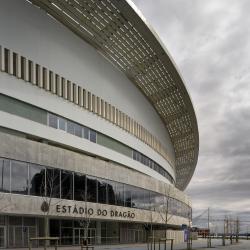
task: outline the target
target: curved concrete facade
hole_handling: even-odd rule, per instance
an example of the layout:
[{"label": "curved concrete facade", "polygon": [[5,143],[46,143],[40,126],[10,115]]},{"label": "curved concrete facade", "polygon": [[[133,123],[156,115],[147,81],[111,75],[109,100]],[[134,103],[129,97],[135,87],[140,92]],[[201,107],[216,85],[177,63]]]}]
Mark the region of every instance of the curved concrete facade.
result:
[{"label": "curved concrete facade", "polygon": [[[78,220],[90,220],[92,224],[90,234],[94,234],[95,244],[100,244],[112,237],[112,243],[134,242],[127,232],[132,229],[133,235],[139,233],[140,242],[145,241],[147,233],[146,225],[153,225],[156,230],[163,230],[167,226],[178,230],[182,224],[189,224],[191,217],[191,202],[182,190],[187,184],[192,175],[198,151],[192,152],[185,146],[182,150],[184,156],[180,154],[177,137],[173,140],[172,130],[168,128],[161,112],[141,87],[136,86],[135,81],[121,68],[118,60],[115,62],[87,39],[82,39],[76,31],[72,32],[65,23],[47,9],[47,2],[16,0],[2,0],[0,4],[0,154],[0,195],[0,230],[2,224],[5,239],[13,237],[20,226],[23,232],[21,242],[6,240],[3,247],[26,246],[25,238],[33,236],[42,236],[46,224],[41,218],[49,218],[49,231],[51,236],[55,236],[55,227],[59,228],[60,245],[76,244],[80,243],[81,227],[74,226]],[[66,236],[64,225],[68,221],[72,221],[70,236]],[[67,10],[80,2],[74,0],[70,8],[67,1],[61,3]],[[119,236],[109,235],[108,227],[114,227],[114,231],[119,232]],[[193,156],[191,165],[184,165],[188,154]],[[25,225],[26,217],[35,218],[32,225]],[[189,132],[178,137],[180,142],[187,135],[191,138]],[[12,223],[13,218],[21,218],[18,225]],[[44,212],[44,202],[52,205]],[[99,8],[107,8],[105,2],[101,1]],[[194,127],[195,138],[198,138],[198,130]],[[130,8],[127,2],[123,0],[125,8]],[[189,97],[183,92],[184,97],[191,103]],[[53,189],[50,184],[53,171]],[[192,105],[189,115],[194,116]],[[170,125],[176,123],[172,120],[168,121]],[[131,19],[136,12],[131,11]],[[141,37],[143,43],[147,37]]]},{"label": "curved concrete facade", "polygon": [[[96,95],[108,101],[137,121],[142,124],[163,143],[170,153],[174,158],[174,151],[168,134],[163,123],[152,106],[143,94],[128,80],[126,76],[112,65],[91,46],[73,34],[68,29],[51,18],[44,12],[36,8],[27,2],[19,1],[11,1],[6,8],[1,8],[1,22],[0,26],[2,34],[1,45],[11,49],[23,55],[65,77],[70,80],[79,84]],[[8,17],[9,10],[15,18],[9,20],[7,27],[5,21]]]}]

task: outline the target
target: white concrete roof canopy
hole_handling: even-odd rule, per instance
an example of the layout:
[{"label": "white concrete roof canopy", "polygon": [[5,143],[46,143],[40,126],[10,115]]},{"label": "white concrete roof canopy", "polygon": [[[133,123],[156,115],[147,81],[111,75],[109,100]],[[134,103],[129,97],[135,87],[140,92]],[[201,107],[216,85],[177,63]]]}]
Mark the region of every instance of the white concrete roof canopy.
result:
[{"label": "white concrete roof canopy", "polygon": [[199,148],[199,137],[197,121],[192,102],[186,88],[183,80],[168,52],[152,28],[146,23],[145,19],[139,12],[131,1],[127,0],[36,0],[29,0],[34,4],[44,10],[94,47],[119,69],[124,72],[129,79],[139,88],[152,104],[165,124],[173,144],[175,151],[176,160],[175,164],[176,170],[176,185],[180,190],[184,190],[192,178],[197,163]]}]

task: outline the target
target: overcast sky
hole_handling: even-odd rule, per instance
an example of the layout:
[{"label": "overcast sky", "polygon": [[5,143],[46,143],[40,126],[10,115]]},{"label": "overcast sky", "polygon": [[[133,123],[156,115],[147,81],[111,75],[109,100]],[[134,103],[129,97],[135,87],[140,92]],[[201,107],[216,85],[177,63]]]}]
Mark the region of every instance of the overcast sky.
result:
[{"label": "overcast sky", "polygon": [[174,59],[186,83],[195,107],[198,122],[200,137],[200,151],[198,164],[193,178],[187,189],[188,194],[192,197],[194,212],[198,214],[209,206],[212,214],[220,213],[221,217],[226,213],[238,214],[245,217],[250,213],[250,91],[250,0],[211,0],[207,1],[197,0],[133,0],[147,20],[156,31]]}]

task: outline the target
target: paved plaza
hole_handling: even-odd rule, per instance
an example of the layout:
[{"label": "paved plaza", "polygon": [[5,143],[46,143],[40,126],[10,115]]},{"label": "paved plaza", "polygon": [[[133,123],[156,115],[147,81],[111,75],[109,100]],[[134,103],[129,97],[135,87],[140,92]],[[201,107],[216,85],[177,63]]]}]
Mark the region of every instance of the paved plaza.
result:
[{"label": "paved plaza", "polygon": [[[220,240],[212,240],[212,248],[207,248],[207,241],[202,239],[193,242],[193,246],[192,249],[195,250],[215,250],[219,249],[224,250],[250,250],[250,241],[245,240],[241,240],[238,244],[235,243],[231,245],[229,241],[226,242],[226,246],[222,246],[222,241]],[[135,244],[131,245],[127,244],[125,245],[113,245],[99,246],[95,246],[95,250],[144,250],[148,250],[148,248],[146,244]],[[185,244],[176,244],[173,249],[176,250],[182,250],[187,249]],[[57,249],[62,250],[80,250],[80,247],[60,247]],[[16,248],[14,249],[7,249],[10,250],[26,250],[29,248],[22,248],[18,249]],[[43,250],[43,248],[34,248],[34,250]],[[167,250],[169,250],[171,245],[167,245]],[[55,248],[47,248],[47,250],[52,250]],[[160,250],[164,250],[164,248],[162,245]],[[158,245],[157,246],[155,250],[159,250]]]}]

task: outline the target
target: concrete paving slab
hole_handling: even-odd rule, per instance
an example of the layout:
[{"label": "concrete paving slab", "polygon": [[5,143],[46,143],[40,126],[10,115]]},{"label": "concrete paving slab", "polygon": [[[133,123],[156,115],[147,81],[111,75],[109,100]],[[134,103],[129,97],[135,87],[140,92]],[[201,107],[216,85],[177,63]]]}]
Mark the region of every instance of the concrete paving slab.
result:
[{"label": "concrete paving slab", "polygon": [[[250,239],[249,241],[245,240],[240,240],[240,242],[236,244],[235,242],[232,246],[229,241],[226,242],[226,246],[222,246],[222,241],[220,240],[212,240],[212,248],[207,248],[207,241],[202,239],[203,240],[198,240],[193,242],[193,246],[192,249],[195,250],[250,250]],[[124,245],[111,245],[99,246],[95,246],[95,250],[148,250],[147,245],[145,244],[128,244]],[[178,244],[174,245],[174,250],[182,250],[187,249],[187,248],[186,244],[182,243],[183,244]],[[58,250],[80,250],[80,247],[78,246],[71,247],[67,246],[68,247],[59,247]],[[16,248],[14,249],[7,249],[10,250],[28,250],[28,248]],[[43,248],[33,248],[33,250],[43,250]],[[170,246],[168,243],[167,248],[167,250],[170,250]],[[164,248],[162,244],[160,250],[164,250]],[[47,248],[47,250],[54,250],[54,248]],[[158,250],[158,244],[155,250]]]}]

